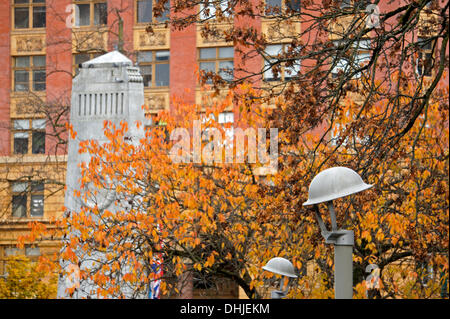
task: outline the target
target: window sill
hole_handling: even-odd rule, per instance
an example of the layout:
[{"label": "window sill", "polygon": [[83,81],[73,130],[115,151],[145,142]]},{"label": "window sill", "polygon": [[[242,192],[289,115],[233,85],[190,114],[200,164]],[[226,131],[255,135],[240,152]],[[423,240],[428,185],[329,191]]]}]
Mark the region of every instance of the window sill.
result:
[{"label": "window sill", "polygon": [[145,29],[149,26],[150,26],[155,29],[168,29],[169,27],[166,28],[164,25],[166,23],[162,22],[140,22],[142,23],[135,22],[133,26],[133,29]]},{"label": "window sill", "polygon": [[167,92],[171,89],[170,88],[169,86],[156,86],[154,87],[144,87],[144,92]]},{"label": "window sill", "polygon": [[31,222],[51,222],[43,216],[35,217],[15,217],[9,216],[5,218],[0,220],[0,230],[2,225],[8,227],[8,230],[14,230],[10,228],[12,223],[13,224],[17,226],[13,228],[24,228],[29,229],[28,224]]},{"label": "window sill", "polygon": [[75,32],[83,32],[89,31],[104,32],[108,31],[108,26],[106,25],[91,25],[87,26],[73,26],[71,29]]},{"label": "window sill", "polygon": [[[210,18],[206,20],[209,24],[209,25],[216,26],[226,26],[233,25],[234,23],[234,17],[225,17],[227,18],[223,18],[219,21],[218,22],[216,18]],[[197,23],[197,26],[200,27],[205,23]]]},{"label": "window sill", "polygon": [[18,97],[33,96],[37,96],[41,98],[42,98],[46,96],[46,90],[41,90],[43,91],[11,91],[11,97]]},{"label": "window sill", "polygon": [[41,163],[48,162],[49,160],[49,155],[47,154],[10,154],[9,159],[8,163],[10,164],[17,163]]},{"label": "window sill", "polygon": [[17,154],[13,154],[6,156],[0,156],[0,164],[13,164],[36,163],[46,163],[50,164],[51,163],[64,164],[67,160],[67,155],[40,154],[25,154],[21,155]]},{"label": "window sill", "polygon": [[11,35],[22,35],[39,34],[45,34],[46,32],[46,28],[44,27],[42,28],[31,28],[15,29],[11,29]]}]

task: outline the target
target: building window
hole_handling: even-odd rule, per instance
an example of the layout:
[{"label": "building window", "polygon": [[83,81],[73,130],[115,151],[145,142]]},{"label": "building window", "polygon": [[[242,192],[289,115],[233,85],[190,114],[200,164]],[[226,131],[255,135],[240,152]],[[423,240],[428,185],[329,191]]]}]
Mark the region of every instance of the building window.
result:
[{"label": "building window", "polygon": [[12,193],[12,216],[16,218],[37,217],[42,217],[44,213],[44,183],[41,181],[36,181],[32,182],[18,182],[12,183],[11,187]]},{"label": "building window", "polygon": [[33,247],[29,245],[26,245],[24,249],[20,249],[14,246],[5,247],[4,250],[4,256],[7,257],[11,257],[15,256],[24,255],[30,258],[30,259],[34,259],[39,256],[41,255],[39,247]]},{"label": "building window", "polygon": [[266,7],[265,5],[266,11],[266,15],[270,16],[273,15],[277,15],[281,14],[282,2],[282,0],[267,0],[265,1]]},{"label": "building window", "polygon": [[100,53],[96,52],[97,53],[82,53],[74,54],[73,63],[73,72],[75,76],[79,74],[79,70],[80,64],[81,64],[97,57],[103,54],[104,53]]},{"label": "building window", "polygon": [[266,46],[264,53],[264,66],[263,75],[264,81],[287,81],[297,76],[297,75],[300,70],[300,63],[297,59],[292,65],[286,66],[285,62],[281,63],[279,61],[278,56],[287,50],[287,45],[278,44],[276,45],[270,45]]},{"label": "building window", "polygon": [[[363,39],[357,42],[354,42],[350,51],[350,56],[342,56],[335,59],[332,63],[332,68],[331,70],[332,78],[336,79],[342,74],[347,76],[356,71],[369,62],[371,58],[370,45],[371,47],[370,40]],[[361,78],[361,72],[356,72],[351,78]],[[339,41],[333,41],[336,48],[342,43]]]},{"label": "building window", "polygon": [[299,12],[300,10],[300,6],[301,0],[266,0],[265,3],[265,10],[266,16],[274,16],[282,14],[282,8],[285,8],[286,11],[295,12]]},{"label": "building window", "polygon": [[28,119],[21,120],[13,120],[13,150],[13,154],[45,154],[45,119],[36,119],[32,120]]},{"label": "building window", "polygon": [[45,91],[46,87],[46,56],[22,56],[20,57],[13,57],[14,90],[17,92],[26,91],[35,91]]},{"label": "building window", "polygon": [[141,73],[143,77],[145,87],[162,87],[169,86],[170,80],[170,73],[169,64],[170,52],[167,50],[162,50],[160,51],[142,51],[138,52],[137,56],[137,60]]},{"label": "building window", "polygon": [[[211,72],[217,74],[224,80],[228,81],[232,81],[234,77],[233,71],[234,69],[234,47],[216,47],[212,48],[199,48],[199,70],[205,73]],[[207,83],[213,83],[209,78]]]},{"label": "building window", "polygon": [[45,0],[14,0],[14,29],[40,28],[44,28],[46,25],[46,9]]},{"label": "building window", "polygon": [[4,275],[3,276],[7,275],[6,270],[6,264],[9,258],[16,256],[25,255],[29,260],[33,262],[38,260],[39,256],[41,256],[41,252],[39,247],[35,247],[30,245],[25,245],[24,249],[20,249],[15,246],[0,246],[0,276]]},{"label": "building window", "polygon": [[107,9],[107,2],[103,0],[104,1],[94,0],[74,0],[75,8],[74,12],[75,14],[75,26],[79,27],[82,26],[98,26],[107,24],[107,18],[108,14]]},{"label": "building window", "polygon": [[168,1],[164,4],[165,9],[160,17],[155,17],[153,14],[153,8],[156,4],[156,0],[136,0],[136,19],[137,23],[165,22],[169,19],[170,9],[170,1]]},{"label": "building window", "polygon": [[425,38],[419,38],[417,43],[419,48],[418,53],[418,58],[416,62],[417,68],[417,74],[420,76],[431,76],[434,63],[433,52],[433,41],[429,39]]},{"label": "building window", "polygon": [[216,18],[216,13],[218,10],[220,11],[222,16],[225,17],[229,17],[231,14],[231,9],[229,6],[229,0],[213,1],[215,0],[204,0],[200,5],[200,18],[203,20],[208,19],[212,19]]}]

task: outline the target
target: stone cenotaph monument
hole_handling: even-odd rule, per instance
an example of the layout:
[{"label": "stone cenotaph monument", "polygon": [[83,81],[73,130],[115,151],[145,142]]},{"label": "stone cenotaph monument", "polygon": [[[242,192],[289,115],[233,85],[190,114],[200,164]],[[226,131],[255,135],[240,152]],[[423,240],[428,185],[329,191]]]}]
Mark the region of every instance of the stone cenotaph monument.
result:
[{"label": "stone cenotaph monument", "polygon": [[[80,197],[74,196],[74,190],[80,190],[81,169],[79,165],[83,162],[88,163],[90,159],[90,154],[79,154],[79,142],[86,140],[96,140],[101,144],[107,141],[104,135],[104,120],[114,123],[118,128],[121,121],[126,121],[128,125],[128,142],[134,144],[138,144],[140,139],[145,136],[144,125],[137,129],[136,121],[145,122],[145,115],[142,106],[144,102],[144,93],[143,80],[138,67],[134,66],[132,61],[118,51],[113,51],[81,64],[79,74],[73,79],[70,115],[70,123],[77,134],[75,139],[69,138],[67,161],[65,203],[66,213],[75,214],[81,210],[82,206],[98,206],[99,210],[106,209],[113,212],[125,207],[118,207],[115,199],[117,195],[110,191],[102,197],[101,189],[95,203],[83,201]],[[77,278],[76,274],[72,274],[72,278],[59,277],[57,298],[95,298],[96,287],[94,283]],[[89,269],[92,265],[92,260],[104,258],[103,252],[95,252],[88,258],[81,254],[81,250],[75,251],[80,261],[78,265],[71,264],[66,261],[61,261],[61,265],[66,270],[70,267],[80,267],[77,269]],[[126,298],[145,296],[131,296],[131,287],[121,287],[121,294]],[[67,288],[73,286],[77,287],[72,295],[67,295]],[[76,232],[70,231],[69,236],[77,236]]]}]

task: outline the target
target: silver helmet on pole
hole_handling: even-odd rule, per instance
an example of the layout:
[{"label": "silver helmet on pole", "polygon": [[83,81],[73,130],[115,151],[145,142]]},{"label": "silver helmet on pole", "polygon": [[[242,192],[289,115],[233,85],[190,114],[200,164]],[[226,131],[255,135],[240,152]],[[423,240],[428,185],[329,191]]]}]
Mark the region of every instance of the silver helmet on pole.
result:
[{"label": "silver helmet on pole", "polygon": [[304,206],[318,204],[324,202],[326,202],[362,191],[372,187],[373,185],[364,183],[360,175],[351,169],[344,167],[332,167],[321,172],[314,177],[309,187],[308,200],[302,205]]},{"label": "silver helmet on pole", "polygon": [[266,265],[261,268],[265,270],[276,274],[277,274],[293,278],[297,278],[294,267],[290,261],[284,258],[280,257],[276,257],[269,260]]}]

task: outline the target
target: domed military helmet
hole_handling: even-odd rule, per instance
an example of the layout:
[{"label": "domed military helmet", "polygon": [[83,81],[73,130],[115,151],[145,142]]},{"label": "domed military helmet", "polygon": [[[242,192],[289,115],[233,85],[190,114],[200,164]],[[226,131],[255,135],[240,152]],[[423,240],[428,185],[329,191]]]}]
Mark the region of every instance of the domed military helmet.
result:
[{"label": "domed military helmet", "polygon": [[293,278],[297,278],[294,267],[290,261],[284,258],[280,257],[275,257],[268,261],[266,265],[261,269],[263,269],[270,272]]},{"label": "domed military helmet", "polygon": [[321,172],[314,177],[309,187],[308,200],[302,205],[304,206],[322,203],[363,191],[373,186],[369,184],[364,183],[359,174],[351,169],[344,167],[332,167]]}]

